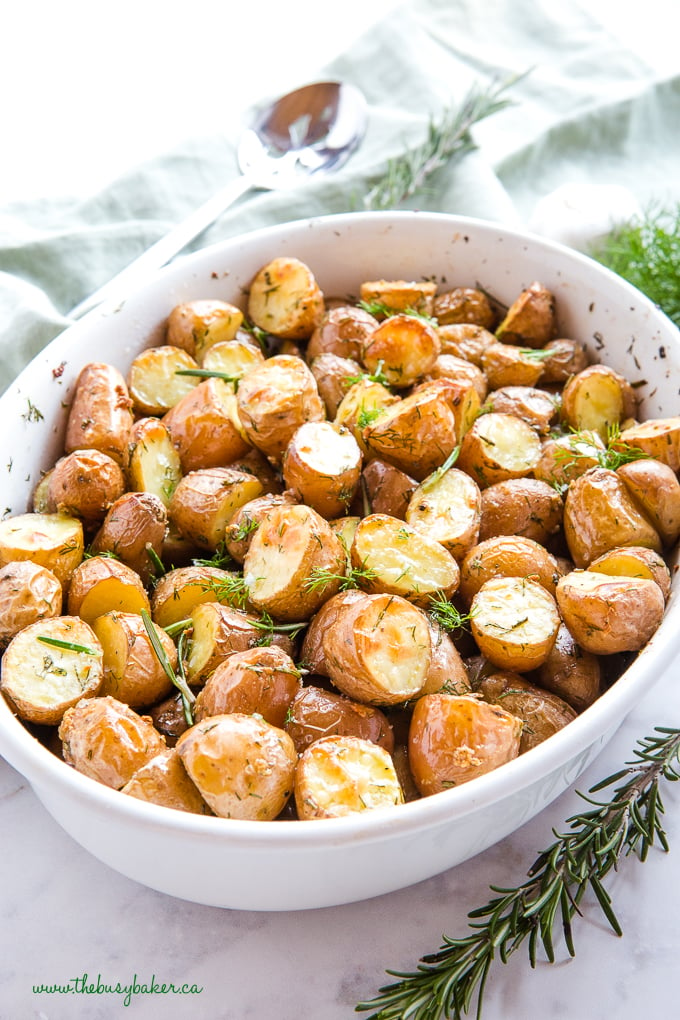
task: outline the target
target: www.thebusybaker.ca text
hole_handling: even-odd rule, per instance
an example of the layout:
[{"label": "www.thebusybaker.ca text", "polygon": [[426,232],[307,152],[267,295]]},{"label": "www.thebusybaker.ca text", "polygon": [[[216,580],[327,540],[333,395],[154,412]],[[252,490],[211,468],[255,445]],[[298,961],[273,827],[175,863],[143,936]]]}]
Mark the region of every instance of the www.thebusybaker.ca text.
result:
[{"label": "www.thebusybaker.ca text", "polygon": [[175,995],[200,994],[204,989],[195,984],[167,982],[158,982],[154,973],[149,982],[140,982],[135,974],[131,982],[127,983],[118,982],[111,984],[102,981],[101,974],[98,973],[96,983],[85,972],[82,976],[68,979],[67,983],[41,984],[32,985],[34,994],[51,994],[114,995],[123,996],[123,1006],[129,1006],[134,995],[159,995],[171,994]]}]

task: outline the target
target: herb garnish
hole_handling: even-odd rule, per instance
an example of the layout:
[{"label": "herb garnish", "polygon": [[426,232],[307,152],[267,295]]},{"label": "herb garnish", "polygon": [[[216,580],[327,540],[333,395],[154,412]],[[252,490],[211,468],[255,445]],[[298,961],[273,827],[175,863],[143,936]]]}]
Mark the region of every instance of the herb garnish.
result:
[{"label": "herb garnish", "polygon": [[59,639],[39,635],[36,639],[42,643],[63,649],[94,656],[98,654],[97,650],[87,646]]},{"label": "herb garnish", "polygon": [[[141,609],[141,615],[142,621],[150,642],[152,649],[165,673],[168,678],[180,693],[185,719],[188,725],[192,726],[194,722],[193,715],[193,706],[195,702],[195,696],[188,686],[184,672],[182,657],[183,647],[178,649],[178,673],[175,672],[155,629],[155,627],[147,610]],[[180,636],[180,643],[185,636],[186,630],[183,630]]]}]

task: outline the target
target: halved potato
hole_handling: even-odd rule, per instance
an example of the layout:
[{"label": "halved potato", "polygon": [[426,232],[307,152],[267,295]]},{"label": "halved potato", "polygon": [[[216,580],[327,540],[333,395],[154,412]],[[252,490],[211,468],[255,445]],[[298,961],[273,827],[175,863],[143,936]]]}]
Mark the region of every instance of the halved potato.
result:
[{"label": "halved potato", "polygon": [[524,753],[550,737],[576,718],[577,713],[561,698],[531,683],[516,673],[506,671],[492,674],[481,681],[478,691],[486,701],[499,706],[522,720],[523,724],[519,753]]},{"label": "halved potato", "polygon": [[555,642],[547,659],[541,666],[537,675],[537,681],[545,689],[557,695],[579,713],[594,703],[601,691],[601,670],[599,658],[579,646],[566,625],[561,622]]},{"label": "halved potato", "polygon": [[440,326],[462,323],[475,324],[487,330],[492,330],[496,321],[496,315],[486,294],[477,288],[467,287],[458,287],[435,296],[433,313]]},{"label": "halved potato", "polygon": [[240,652],[235,652],[217,666],[198,695],[194,707],[194,720],[198,722],[210,716],[239,712],[248,715],[256,714],[272,725],[283,728],[292,702],[301,687],[301,673],[290,656],[282,649],[276,646],[250,648]]},{"label": "halved potato", "polygon": [[154,621],[163,629],[190,617],[195,607],[205,602],[221,602],[232,604],[229,592],[234,590],[235,573],[210,565],[190,565],[170,570],[158,580],[151,595],[151,610]]},{"label": "halved potato", "polygon": [[379,367],[390,385],[400,389],[411,386],[432,369],[441,351],[439,339],[435,328],[423,319],[409,315],[397,314],[385,319],[368,337],[365,343],[361,360],[370,373],[375,373]]},{"label": "halved potato", "polygon": [[540,440],[534,429],[523,420],[512,414],[490,412],[477,418],[462,440],[458,467],[472,476],[482,488],[500,481],[529,475],[539,461],[541,450]]},{"label": "halved potato", "polygon": [[149,599],[139,575],[119,560],[106,556],[94,556],[83,561],[75,570],[72,576],[68,594],[68,613],[72,616],[77,616],[91,625],[97,617],[111,611],[140,614],[142,609],[150,610]]},{"label": "halved potato", "polygon": [[371,741],[348,735],[323,736],[303,752],[297,764],[295,776],[295,800],[298,816],[301,820],[339,817],[392,806],[403,803],[403,794],[389,753],[382,747]]},{"label": "halved potato", "polygon": [[545,355],[542,359],[543,369],[541,380],[543,384],[557,383],[563,385],[573,376],[581,372],[588,367],[589,361],[588,354],[584,345],[577,341],[566,338],[552,339],[543,346],[542,350]]},{"label": "halved potato", "polygon": [[471,361],[464,360],[452,354],[441,353],[437,359],[429,374],[432,379],[445,378],[463,384],[472,385],[476,392],[480,403],[485,401],[488,391],[488,382],[481,369]]},{"label": "halved potato", "polygon": [[108,455],[94,449],[75,451],[59,459],[50,473],[47,486],[47,511],[81,518],[85,525],[95,525],[101,522],[109,508],[125,491],[125,480],[120,466]]},{"label": "halved potato", "polygon": [[574,479],[583,474],[591,468],[600,466],[607,447],[596,431],[582,431],[547,439],[542,444],[540,456],[533,470],[534,477],[552,486],[565,487]]},{"label": "halved potato", "polygon": [[408,738],[409,762],[414,781],[421,795],[428,796],[465,783],[498,767],[517,757],[523,725],[521,720],[498,706],[488,704],[472,696],[434,693],[420,698],[414,707]]},{"label": "halved potato", "polygon": [[542,585],[526,578],[512,577],[497,577],[485,582],[474,597],[470,608],[472,634],[483,655],[501,669],[522,673],[538,668],[547,658],[554,643],[560,623],[560,618],[554,598]]},{"label": "halved potato", "polygon": [[211,815],[211,811],[188,774],[176,749],[170,747],[156,756],[136,771],[130,780],[121,788],[121,792],[147,802],[182,811],[198,814]]},{"label": "halved potato", "polygon": [[591,562],[587,569],[612,576],[635,577],[640,577],[655,581],[659,586],[666,602],[669,598],[671,589],[671,575],[668,567],[662,557],[654,549],[638,546],[625,546],[611,549]]},{"label": "halved potato", "polygon": [[[173,689],[173,684],[167,675],[153,648],[140,614],[110,611],[96,618],[91,625],[103,649],[103,692],[134,708],[149,706],[167,696]],[[172,669],[177,668],[177,650],[171,638],[156,624],[151,625]]]},{"label": "halved potato", "polygon": [[282,811],[292,793],[297,756],[291,738],[282,730],[269,724],[258,716],[234,713],[210,717],[187,730],[178,740],[176,747],[186,770],[204,799],[219,817],[258,820],[272,820]]},{"label": "halved potato", "polygon": [[99,693],[102,685],[102,648],[91,628],[80,619],[69,616],[63,616],[30,623],[11,640],[2,657],[0,677],[0,689],[21,719],[45,725],[58,725],[66,711],[83,699],[92,698]]},{"label": "halved potato", "polygon": [[291,493],[286,491],[281,494],[263,494],[239,507],[231,518],[225,530],[224,542],[229,555],[238,563],[242,564],[244,560],[254,533],[258,528],[261,522],[269,515],[273,508],[281,505],[296,503],[298,499]]},{"label": "halved potato", "polygon": [[675,416],[645,421],[622,429],[619,439],[621,445],[631,447],[642,450],[648,457],[657,459],[668,466],[677,474],[680,470],[680,416]]},{"label": "halved potato", "polygon": [[249,451],[251,445],[242,437],[235,393],[226,381],[218,378],[208,378],[196,385],[177,402],[164,416],[162,420],[179,455],[183,473],[229,464]]},{"label": "halved potato", "polygon": [[66,454],[79,449],[96,449],[112,458],[121,467],[126,467],[128,451],[128,436],[133,423],[132,403],[124,378],[117,368],[108,364],[94,362],[87,365],[80,372],[69,411],[64,445]]},{"label": "halved potato", "polygon": [[510,535],[493,537],[480,542],[469,551],[461,564],[461,575],[460,592],[465,602],[469,607],[475,595],[486,582],[498,576],[526,578],[536,581],[553,595],[561,572],[556,558],[537,542],[527,537]]},{"label": "halved potato", "polygon": [[25,627],[41,620],[60,616],[62,608],[62,585],[54,573],[45,567],[27,560],[10,562],[0,568],[0,650],[2,650],[15,635]]},{"label": "halved potato", "polygon": [[673,546],[680,536],[680,483],[674,471],[666,464],[659,460],[645,458],[624,464],[617,469],[617,474],[622,480],[637,506],[653,525],[667,548]]},{"label": "halved potato", "polygon": [[496,337],[510,344],[519,343],[532,348],[541,347],[556,336],[555,300],[552,293],[540,282],[535,281],[520,294],[511,305],[496,331]]},{"label": "halved potato", "polygon": [[481,402],[477,387],[473,381],[467,378],[449,378],[444,375],[437,378],[429,378],[416,386],[412,392],[417,393],[427,393],[441,395],[447,402],[453,413],[456,438],[460,441],[471,426],[481,411]]},{"label": "halved potato", "polygon": [[362,464],[362,453],[350,430],[327,421],[306,422],[293,434],[284,454],[282,464],[282,473],[287,488],[294,497],[305,503],[327,519],[346,513],[359,486]]},{"label": "halved potato", "polygon": [[200,382],[200,376],[180,374],[198,369],[198,363],[183,349],[169,345],[163,345],[144,350],[133,359],[128,374],[127,383],[135,411],[143,415],[163,415],[187,393]]},{"label": "halved potato", "polygon": [[216,343],[233,340],[243,320],[243,314],[240,309],[224,301],[211,299],[202,299],[182,303],[174,307],[168,316],[166,332],[166,344],[186,350],[192,357],[200,360],[206,351]]},{"label": "halved potato", "polygon": [[79,519],[61,514],[47,514],[27,513],[6,518],[0,522],[0,567],[14,561],[31,561],[52,571],[63,585],[68,585],[74,570],[82,560],[84,552],[83,524]]},{"label": "halved potato", "polygon": [[326,736],[353,736],[376,743],[391,753],[394,746],[393,728],[384,713],[376,707],[362,704],[343,696],[309,684],[299,689],[290,703],[284,727],[293,740],[297,753],[301,754],[307,747]]},{"label": "halved potato", "polygon": [[378,320],[362,308],[343,304],[327,310],[310,338],[306,352],[307,361],[311,364],[315,359],[326,354],[332,354],[340,358],[360,362],[364,345],[368,337],[378,325]]},{"label": "halved potato", "polygon": [[286,634],[273,633],[269,634],[266,627],[257,617],[227,605],[216,602],[207,602],[196,605],[191,615],[191,640],[185,670],[190,684],[196,686],[203,685],[220,663],[234,653],[265,644],[277,645],[292,656],[293,644]]},{"label": "halved potato", "polygon": [[333,420],[342,401],[351,387],[357,381],[364,375],[363,369],[358,362],[328,352],[320,355],[309,362],[312,373],[316,381],[319,393],[324,403],[328,417]]},{"label": "halved potato", "polygon": [[443,392],[426,390],[413,393],[387,408],[363,429],[362,436],[370,455],[379,457],[420,481],[443,463],[456,446],[455,417]]},{"label": "halved potato", "polygon": [[399,403],[400,399],[382,384],[366,378],[352,385],[338,407],[335,418],[335,424],[350,429],[364,455],[368,455],[368,449],[363,437],[363,431],[370,424],[380,418],[386,408]]},{"label": "halved potato", "polygon": [[471,687],[469,676],[462,658],[451,637],[435,620],[432,615],[428,613],[428,623],[430,631],[431,645],[431,656],[430,665],[425,683],[421,694],[438,693],[461,694],[470,693]]},{"label": "halved potato", "polygon": [[416,488],[410,499],[405,516],[408,523],[424,535],[440,543],[457,559],[461,559],[477,541],[481,517],[481,493],[478,485],[470,475],[456,468],[451,468],[438,476],[436,473]]},{"label": "halved potato", "polygon": [[218,372],[231,378],[225,381],[232,391],[236,391],[239,380],[245,375],[264,361],[263,351],[257,342],[251,340],[241,330],[234,339],[216,343],[207,349],[199,358],[199,362],[204,370]]},{"label": "halved potato", "polygon": [[301,665],[311,673],[325,676],[329,675],[324,652],[323,643],[325,633],[335,627],[338,616],[344,606],[364,597],[364,593],[355,588],[350,588],[335,595],[326,601],[312,618],[305,631],[301,649]]},{"label": "halved potato", "polygon": [[626,419],[635,417],[637,404],[634,390],[625,378],[608,366],[598,364],[587,367],[568,380],[562,392],[561,411],[562,419],[572,428],[578,431],[587,430],[595,431],[606,442],[612,426],[616,426]]},{"label": "halved potato", "polygon": [[570,572],[559,580],[556,596],[561,616],[577,643],[586,650],[596,655],[608,655],[625,651],[637,651],[647,643],[660,624],[664,614],[664,598],[657,582],[643,578],[617,577],[586,570]]},{"label": "halved potato", "polygon": [[360,287],[360,298],[363,303],[370,305],[376,304],[379,308],[377,314],[379,318],[398,312],[413,312],[423,316],[431,316],[433,312],[434,299],[436,291],[436,284],[431,281],[382,280],[364,281]]},{"label": "halved potato", "polygon": [[179,455],[163,422],[153,417],[146,417],[137,420],[130,430],[129,460],[127,466],[127,486],[131,491],[149,492],[156,496],[168,507],[173,493],[182,476],[182,469]]},{"label": "halved potato", "polygon": [[112,553],[136,572],[146,584],[156,575],[156,563],[154,557],[161,559],[167,527],[167,511],[160,498],[151,493],[143,492],[128,492],[116,500],[109,509],[92,543],[91,549],[94,554]]},{"label": "halved potato", "polygon": [[174,524],[183,536],[191,540],[198,547],[214,552],[224,539],[226,527],[239,507],[262,494],[263,486],[255,476],[232,468],[215,467],[192,472],[183,477],[174,491],[168,511],[170,522]]},{"label": "halved potato", "polygon": [[297,258],[283,256],[274,259],[260,269],[251,283],[248,298],[248,314],[253,323],[267,332],[286,339],[299,340],[309,338],[319,324],[325,311],[323,295],[311,270],[306,264]]}]

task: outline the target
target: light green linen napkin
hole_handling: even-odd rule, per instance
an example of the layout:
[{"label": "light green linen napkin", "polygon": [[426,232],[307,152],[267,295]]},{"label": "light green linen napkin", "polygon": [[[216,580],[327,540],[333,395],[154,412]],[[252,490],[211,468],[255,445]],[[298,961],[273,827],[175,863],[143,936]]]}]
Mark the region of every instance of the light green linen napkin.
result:
[{"label": "light green linen napkin", "polygon": [[[225,214],[192,245],[197,247],[265,225],[315,215],[360,209],[367,189],[384,172],[388,160],[424,139],[429,121],[461,101],[470,86],[529,72],[511,88],[514,105],[479,125],[473,132],[479,149],[431,176],[427,190],[404,206],[447,211],[515,224],[527,220],[537,198],[565,181],[599,179],[627,185],[642,202],[680,200],[680,76],[660,79],[647,61],[617,40],[610,30],[575,0],[554,4],[523,0],[414,0],[376,26],[318,76],[348,80],[362,89],[370,104],[369,130],[363,146],[335,177],[312,179],[290,192],[251,194]],[[0,391],[52,337],[68,325],[68,310],[117,273],[237,172],[233,139],[217,134],[186,140],[179,148],[136,167],[94,197],[66,197],[0,208]]]}]

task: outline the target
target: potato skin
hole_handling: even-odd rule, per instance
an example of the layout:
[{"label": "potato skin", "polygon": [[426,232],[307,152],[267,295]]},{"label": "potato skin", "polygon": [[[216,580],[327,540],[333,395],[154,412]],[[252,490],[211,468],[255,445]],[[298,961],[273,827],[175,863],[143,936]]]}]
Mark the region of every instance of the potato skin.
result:
[{"label": "potato skin", "polygon": [[322,319],[325,309],[323,295],[310,268],[298,258],[283,256],[274,259],[260,269],[250,284],[248,303],[248,313],[252,322],[268,332],[288,340],[303,340],[309,338]]},{"label": "potato skin", "polygon": [[637,403],[635,392],[627,380],[608,366],[596,364],[589,366],[568,380],[562,392],[561,417],[572,428],[578,431],[585,430],[593,430],[599,433],[603,441],[607,440],[608,428],[636,415]]},{"label": "potato skin", "polygon": [[101,783],[114,789],[120,789],[131,780],[136,771],[165,749],[165,743],[148,718],[139,715],[128,706],[109,696],[80,701],[66,712],[59,728],[59,736],[62,741],[64,760],[78,771]]},{"label": "potato skin", "polygon": [[121,468],[111,457],[99,451],[81,449],[67,455],[59,460],[50,473],[47,489],[47,509],[49,513],[60,513],[81,518],[86,526],[100,523],[109,508],[125,491],[125,480]]},{"label": "potato skin", "polygon": [[563,500],[555,488],[545,482],[531,478],[505,480],[485,488],[481,493],[481,518],[479,532],[479,542],[501,535],[517,535],[529,538],[543,545],[559,532],[562,523],[563,509]]},{"label": "potato skin", "polygon": [[[204,602],[220,601],[220,587],[225,591],[229,581],[235,576],[232,572],[205,564],[180,567],[169,571],[158,579],[150,598],[152,618],[162,629],[189,617],[196,606]],[[226,595],[223,600],[228,601]]]},{"label": "potato skin", "polygon": [[364,468],[362,473],[370,505],[374,513],[381,513],[404,520],[409,501],[417,486],[416,480],[397,468],[378,458],[373,458]]},{"label": "potato skin", "polygon": [[111,610],[140,613],[142,609],[150,610],[149,599],[139,576],[132,569],[116,559],[102,556],[96,556],[85,560],[74,571],[69,589],[67,602],[69,615],[78,616],[90,624],[99,616]]},{"label": "potato skin", "polygon": [[12,638],[25,627],[41,620],[56,617],[61,614],[63,594],[61,583],[54,573],[46,568],[30,561],[13,561],[0,568],[0,650],[4,649]]},{"label": "potato skin", "polygon": [[478,693],[491,704],[499,705],[507,711],[521,719],[523,724],[519,753],[522,754],[541,743],[576,718],[576,712],[562,699],[540,688],[518,675],[511,672],[500,672],[484,678],[478,688]]},{"label": "potato skin", "polygon": [[680,470],[680,415],[666,418],[649,420],[628,427],[624,427],[619,438],[621,444],[642,450],[649,457],[657,459],[668,466],[677,474]]},{"label": "potato skin", "polygon": [[483,355],[486,349],[498,344],[494,334],[485,328],[475,324],[459,323],[450,325],[440,324],[437,330],[440,341],[442,355],[450,355],[468,362],[481,369]]},{"label": "potato skin", "polygon": [[169,748],[157,755],[135,772],[131,779],[121,788],[121,792],[141,800],[177,810],[204,815],[213,815],[185,770],[178,752],[174,749]]},{"label": "potato skin", "polygon": [[236,398],[229,384],[220,378],[208,378],[196,385],[177,402],[164,416],[162,420],[179,454],[183,473],[208,468],[227,465],[249,451],[250,447],[241,434],[236,407]]},{"label": "potato skin", "polygon": [[370,335],[378,326],[378,320],[362,308],[345,305],[341,305],[327,310],[310,338],[306,352],[307,361],[311,364],[314,360],[327,354],[334,355],[342,359],[347,359],[360,363],[365,343]]},{"label": "potato skin", "polygon": [[586,570],[572,572],[561,578],[557,586],[556,597],[561,616],[577,643],[586,650],[596,655],[608,655],[625,651],[637,651],[645,645],[661,623],[664,611],[664,597],[656,582],[641,578],[615,577]]},{"label": "potato skin", "polygon": [[298,690],[290,704],[284,728],[291,738],[299,755],[317,740],[329,735],[354,736],[378,744],[391,754],[394,747],[393,728],[384,713],[375,707],[362,704],[343,696],[312,685],[307,685]]},{"label": "potato skin", "polygon": [[467,323],[477,325],[487,330],[492,330],[496,321],[496,316],[486,295],[481,291],[475,288],[465,287],[458,287],[435,296],[433,313],[440,327],[458,323]]},{"label": "potato skin", "polygon": [[509,344],[519,343],[525,347],[538,348],[555,338],[556,328],[554,295],[538,281],[534,281],[530,286],[523,290],[511,305],[496,331],[497,338]]},{"label": "potato skin", "polygon": [[431,371],[441,351],[441,346],[436,330],[425,321],[410,315],[393,315],[383,321],[368,337],[364,345],[361,360],[370,373],[375,373],[379,366],[391,386],[399,389],[408,388]]},{"label": "potato skin", "polygon": [[[103,669],[103,693],[111,696],[133,708],[148,706],[170,694],[174,686],[166,674],[153,649],[141,616],[133,613],[120,613],[113,611],[100,616],[91,624],[104,652]],[[157,624],[153,624],[157,639],[163,648],[172,669],[177,669],[177,650],[171,638]]]},{"label": "potato skin", "polygon": [[[234,653],[261,645],[264,636],[263,630],[256,625],[260,621],[246,612],[215,602],[206,602],[196,606],[191,615],[193,630],[193,635],[186,667],[188,679],[192,686],[202,685],[221,662]],[[273,634],[271,643],[282,648],[291,656],[293,649],[292,643],[286,634]]]},{"label": "potato skin", "polygon": [[182,475],[182,469],[179,455],[173,445],[165,425],[156,417],[147,417],[136,420],[129,433],[129,458],[126,464],[126,474],[127,488],[132,491],[150,492],[157,496],[168,507],[172,494]]},{"label": "potato skin", "polygon": [[167,511],[160,498],[151,493],[128,492],[117,499],[109,509],[92,543],[92,551],[96,554],[111,552],[139,575],[145,585],[155,574],[155,565],[150,552],[161,559],[167,528]]},{"label": "potato skin", "polygon": [[166,343],[171,346],[182,348],[190,355],[200,360],[208,349],[216,343],[233,340],[243,320],[243,313],[233,305],[219,300],[202,299],[181,303],[173,308],[168,317],[166,329]]},{"label": "potato skin", "polygon": [[477,542],[481,517],[481,491],[474,478],[454,467],[445,472],[438,479],[435,474],[416,488],[410,499],[405,516],[407,523],[444,546],[459,562]]},{"label": "potato skin", "polygon": [[387,408],[376,419],[365,426],[362,432],[362,438],[371,456],[379,457],[421,482],[445,461],[456,445],[455,418],[447,400],[440,391],[420,390],[413,393]]},{"label": "potato skin", "polygon": [[335,628],[338,616],[345,606],[363,598],[365,593],[355,589],[348,589],[340,592],[328,599],[314,615],[305,631],[301,649],[301,660],[304,667],[314,674],[329,676],[323,644],[325,632]]},{"label": "potato skin", "polygon": [[275,818],[283,809],[293,790],[295,768],[297,757],[292,740],[284,731],[255,716],[234,713],[214,716],[194,725],[179,738],[176,748],[189,775],[203,797],[214,812],[222,817],[265,821]]},{"label": "potato skin", "polygon": [[361,377],[363,371],[361,365],[356,361],[333,354],[329,352],[320,355],[310,361],[310,367],[317,384],[317,388],[325,406],[328,418],[333,419],[342,400],[355,381]]},{"label": "potato skin", "polygon": [[469,607],[474,596],[484,583],[497,576],[529,578],[538,581],[553,595],[560,575],[560,571],[557,560],[543,546],[531,539],[521,536],[496,536],[479,543],[470,550],[461,564],[461,577],[460,592]]},{"label": "potato skin", "polygon": [[85,366],[79,374],[67,421],[65,444],[66,454],[82,449],[96,449],[112,458],[121,467],[126,467],[128,435],[133,423],[132,402],[123,376],[114,366],[96,362]]},{"label": "potato skin", "polygon": [[667,565],[661,556],[653,550],[642,546],[623,546],[612,549],[598,557],[586,569],[612,576],[641,577],[655,581],[660,586],[665,602],[670,597],[671,589],[671,575]]},{"label": "potato skin", "polygon": [[74,571],[83,558],[84,548],[83,524],[80,519],[60,514],[25,513],[0,521],[0,567],[10,562],[29,560],[52,571],[64,587],[69,584]]},{"label": "potato skin", "polygon": [[275,507],[286,504],[292,504],[298,501],[292,493],[286,491],[281,494],[264,494],[251,500],[239,507],[231,518],[225,529],[224,541],[229,555],[237,562],[242,564],[249,548],[254,533]]},{"label": "potato skin", "polygon": [[540,439],[534,429],[522,419],[513,414],[492,411],[487,414],[478,417],[463,437],[458,462],[459,468],[472,476],[481,489],[506,479],[528,476],[539,461],[541,451]]},{"label": "potato skin", "polygon": [[652,459],[640,459],[621,465],[617,470],[617,474],[623,481],[634,502],[653,525],[666,547],[672,547],[680,536],[680,483],[674,471],[664,462]]},{"label": "potato skin", "polygon": [[194,718],[197,723],[210,716],[238,712],[249,715],[258,714],[273,726],[283,728],[291,703],[301,688],[301,675],[290,656],[282,649],[276,646],[253,648],[234,653],[217,667],[198,694],[194,708]]},{"label": "potato skin", "polygon": [[339,817],[403,803],[403,794],[391,757],[384,748],[373,742],[349,735],[330,735],[316,741],[301,754],[297,764],[295,778],[295,801],[298,818],[305,820]]},{"label": "potato skin", "polygon": [[470,609],[472,634],[483,655],[500,669],[523,673],[538,668],[547,658],[557,635],[560,619],[554,598],[541,584],[526,578],[508,577],[495,577],[483,584],[474,597]]},{"label": "potato skin", "polygon": [[179,532],[199,548],[215,552],[225,536],[225,529],[240,506],[262,494],[263,485],[255,476],[231,467],[215,467],[189,473],[182,478],[174,491],[168,510],[169,521],[176,526]]},{"label": "potato skin", "polygon": [[443,694],[429,694],[416,701],[410,725],[408,742],[410,767],[416,785],[422,796],[428,796],[469,781],[506,763],[518,755],[523,724],[521,720],[497,706],[488,704],[472,696]]},{"label": "potato skin", "polygon": [[327,519],[340,516],[346,512],[357,490],[360,481],[362,464],[362,453],[351,431],[326,421],[306,422],[294,433],[285,451],[282,462],[282,473],[287,489],[297,499],[311,507]]},{"label": "potato skin", "polygon": [[599,658],[579,646],[565,624],[561,623],[552,649],[548,657],[539,670],[537,680],[541,687],[559,697],[579,713],[594,703],[601,691],[601,671]]}]

